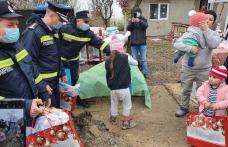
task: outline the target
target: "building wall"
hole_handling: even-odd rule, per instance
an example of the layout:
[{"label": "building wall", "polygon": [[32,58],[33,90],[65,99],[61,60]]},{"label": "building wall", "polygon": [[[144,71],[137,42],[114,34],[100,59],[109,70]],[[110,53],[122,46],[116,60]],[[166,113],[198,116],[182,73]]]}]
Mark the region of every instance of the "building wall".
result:
[{"label": "building wall", "polygon": [[[225,3],[224,6],[224,8],[221,14],[220,20],[221,24],[221,28],[223,32],[225,26],[226,20],[226,15],[228,15],[227,12],[228,14],[228,3]],[[223,4],[224,3],[219,3],[216,7],[216,9],[215,10],[218,15],[219,15],[220,11],[221,11]],[[219,16],[218,17],[217,22],[219,22]]]},{"label": "building wall", "polygon": [[[172,22],[189,23],[188,16],[188,12],[193,9],[195,9],[195,0],[144,0],[141,4],[140,6],[143,12],[144,17],[148,19],[149,27],[147,30],[147,35],[150,36],[160,36],[167,35],[170,33],[171,29],[171,24]],[[169,13],[168,20],[151,20],[149,19],[150,13],[149,9],[150,5],[149,4],[151,3],[169,3]]]}]

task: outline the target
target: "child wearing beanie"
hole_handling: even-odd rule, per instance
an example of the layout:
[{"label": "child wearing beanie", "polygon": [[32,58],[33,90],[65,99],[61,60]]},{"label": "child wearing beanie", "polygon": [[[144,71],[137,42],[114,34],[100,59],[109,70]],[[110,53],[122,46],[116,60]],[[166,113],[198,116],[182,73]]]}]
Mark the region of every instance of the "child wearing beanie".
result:
[{"label": "child wearing beanie", "polygon": [[131,57],[124,53],[124,45],[125,43],[123,39],[117,35],[113,35],[110,44],[111,54],[110,58],[107,59],[105,63],[106,75],[107,84],[109,88],[112,91],[110,92],[111,98],[111,111],[110,122],[114,125],[118,124],[117,123],[118,109],[118,104],[121,99],[123,106],[123,113],[122,111],[123,118],[122,129],[129,129],[134,127],[135,123],[133,122],[133,118],[130,114],[131,109],[132,107],[131,96],[130,92],[129,87],[131,81],[131,77],[130,68],[129,64],[137,66],[138,62]]},{"label": "child wearing beanie", "polygon": [[225,80],[227,77],[227,70],[225,66],[220,66],[213,68],[210,72],[209,76],[209,80],[204,82],[201,87],[197,90],[197,94],[196,96],[200,105],[199,108],[199,112],[201,112],[205,115],[204,116],[212,117],[210,116],[225,116],[225,111],[227,107],[228,109],[228,85],[225,84]]},{"label": "child wearing beanie", "polygon": [[[200,23],[203,21],[207,20],[207,15],[201,12],[197,12],[191,11],[189,12],[190,18],[191,28],[195,28],[193,29],[188,29],[188,31],[182,36],[184,36],[182,41],[183,41],[184,44],[193,47],[198,47],[200,44],[199,36],[194,32],[197,31],[201,31],[200,28]],[[194,60],[197,54],[190,52],[187,53],[189,59],[187,65],[191,67],[195,66],[194,65]],[[175,53],[174,63],[177,63],[180,58],[187,52],[179,50]]]}]

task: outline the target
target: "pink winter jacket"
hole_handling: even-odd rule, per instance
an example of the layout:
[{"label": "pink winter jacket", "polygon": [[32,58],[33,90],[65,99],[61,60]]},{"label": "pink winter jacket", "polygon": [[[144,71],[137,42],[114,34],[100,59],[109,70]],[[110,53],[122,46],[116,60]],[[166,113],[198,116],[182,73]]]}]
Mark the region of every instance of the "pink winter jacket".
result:
[{"label": "pink winter jacket", "polygon": [[[225,109],[228,108],[228,85],[225,84],[225,82],[221,84],[220,85],[217,90],[217,95],[216,104],[215,102],[216,109],[215,116],[224,116],[225,114]],[[207,80],[202,84],[203,85],[199,87],[197,91],[196,96],[197,99],[200,104],[199,108],[199,112],[202,112],[203,108],[204,110],[204,105],[207,103],[209,95],[210,86]]]}]

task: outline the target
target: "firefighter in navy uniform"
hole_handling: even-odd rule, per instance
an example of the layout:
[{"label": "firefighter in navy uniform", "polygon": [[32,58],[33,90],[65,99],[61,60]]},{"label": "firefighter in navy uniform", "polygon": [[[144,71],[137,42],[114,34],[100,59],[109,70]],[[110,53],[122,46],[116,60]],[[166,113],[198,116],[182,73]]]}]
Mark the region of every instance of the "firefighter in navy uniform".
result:
[{"label": "firefighter in navy uniform", "polygon": [[[90,11],[81,11],[76,13],[76,17],[72,19],[69,23],[65,24],[60,28],[59,33],[61,55],[61,59],[63,63],[64,68],[66,68],[70,69],[72,82],[71,80],[72,85],[76,85],[79,75],[78,71],[79,65],[79,53],[83,47],[87,44],[88,44],[95,47],[99,49],[108,55],[110,54],[110,50],[109,45],[96,36],[89,28],[90,27],[88,23],[90,19],[88,15]],[[79,98],[77,102],[80,106],[81,105],[86,108],[90,106],[86,103],[86,101],[82,100]]]},{"label": "firefighter in navy uniform", "polygon": [[51,96],[52,106],[59,108],[60,106],[60,98],[58,82],[59,84],[59,77],[64,82],[67,80],[65,75],[64,68],[61,68],[61,64],[60,55],[58,47],[58,38],[54,36],[56,30],[57,30],[61,27],[62,23],[61,21],[67,21],[67,18],[65,14],[67,12],[65,6],[57,4],[50,3],[52,2],[48,2],[48,8],[43,18],[37,16],[37,20],[27,28],[24,32],[22,36],[21,41],[28,51],[32,57],[33,62],[37,68],[39,73],[40,73],[43,80],[49,84],[45,87]]},{"label": "firefighter in navy uniform", "polygon": [[[0,1],[0,99],[17,98],[25,98],[25,108],[27,116],[35,117],[43,111],[39,106],[45,104],[50,105],[50,97],[46,90],[45,86],[46,86],[45,82],[42,82],[39,74],[38,74],[31,61],[31,58],[26,50],[18,41],[20,34],[18,27],[18,18],[22,16],[14,12],[10,4],[6,1]],[[38,97],[43,99],[43,103],[40,98],[39,100]]]}]

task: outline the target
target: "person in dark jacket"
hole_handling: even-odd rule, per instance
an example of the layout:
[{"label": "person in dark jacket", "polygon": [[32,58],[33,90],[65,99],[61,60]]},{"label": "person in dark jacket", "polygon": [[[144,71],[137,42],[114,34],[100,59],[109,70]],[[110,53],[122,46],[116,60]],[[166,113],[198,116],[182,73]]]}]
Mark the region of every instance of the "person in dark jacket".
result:
[{"label": "person in dark jacket", "polygon": [[140,8],[135,8],[133,11],[133,16],[129,22],[129,23],[126,30],[131,31],[130,42],[131,49],[133,57],[133,58],[137,60],[138,58],[138,54],[140,54],[141,58],[141,62],[144,76],[146,77],[144,78],[149,78],[149,74],[147,62],[147,51],[146,34],[146,30],[148,27],[147,19],[142,16],[142,12]]},{"label": "person in dark jacket", "polygon": [[[79,68],[79,54],[80,52],[86,44],[93,46],[107,54],[108,56],[110,53],[109,45],[96,36],[89,28],[90,27],[88,23],[90,18],[89,19],[88,13],[89,15],[89,11],[81,11],[76,13],[76,17],[72,19],[72,21],[62,26],[59,31],[60,46],[61,52],[61,59],[63,63],[64,68],[70,69],[71,77],[71,82],[73,86],[77,83],[79,76],[78,70]],[[80,106],[81,105],[86,108],[90,106],[84,101],[79,98],[77,102]]]},{"label": "person in dark jacket", "polygon": [[[25,104],[26,116],[35,117],[42,112],[42,109],[37,106],[45,103],[50,106],[50,100],[49,102],[50,97],[46,90],[44,81],[42,83],[40,76],[31,61],[32,61],[27,51],[18,41],[20,34],[18,27],[18,18],[22,16],[16,13],[15,13],[10,4],[6,1],[0,1],[0,61],[0,99],[21,98],[25,99]],[[38,97],[41,98],[43,99],[38,99]]]},{"label": "person in dark jacket", "polygon": [[35,22],[28,27],[24,32],[22,36],[21,41],[26,48],[28,48],[28,51],[32,57],[33,62],[37,68],[39,73],[40,73],[42,78],[48,85],[45,87],[51,96],[52,106],[59,108],[60,106],[60,97],[58,83],[59,85],[59,77],[63,82],[67,81],[64,70],[61,65],[60,54],[58,47],[58,38],[54,35],[59,28],[61,27],[62,23],[61,21],[67,21],[66,13],[65,9],[67,9],[61,5],[48,2],[48,8],[46,11],[44,18],[37,17]]}]

